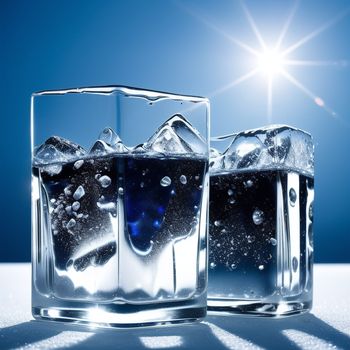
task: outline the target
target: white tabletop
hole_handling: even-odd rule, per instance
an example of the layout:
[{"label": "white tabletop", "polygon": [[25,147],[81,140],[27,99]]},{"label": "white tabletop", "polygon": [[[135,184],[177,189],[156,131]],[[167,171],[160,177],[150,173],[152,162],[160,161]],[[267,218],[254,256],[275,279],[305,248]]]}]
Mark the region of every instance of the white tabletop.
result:
[{"label": "white tabletop", "polygon": [[279,319],[231,316],[227,317],[208,316],[204,322],[189,325],[124,329],[96,329],[80,326],[50,322],[34,321],[31,316],[30,305],[30,264],[0,264],[0,349],[126,349],[219,349],[277,349],[281,350],[294,349],[350,349],[350,265],[315,265],[314,308],[310,314]]}]

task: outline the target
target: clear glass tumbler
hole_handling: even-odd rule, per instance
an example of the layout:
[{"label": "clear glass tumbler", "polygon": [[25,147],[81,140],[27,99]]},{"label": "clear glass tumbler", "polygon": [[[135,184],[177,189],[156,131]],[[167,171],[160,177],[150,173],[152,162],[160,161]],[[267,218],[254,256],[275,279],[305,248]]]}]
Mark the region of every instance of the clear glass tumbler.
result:
[{"label": "clear glass tumbler", "polygon": [[247,131],[213,140],[210,159],[210,207],[208,309],[215,312],[253,314],[259,316],[277,316],[294,314],[310,310],[312,303],[313,229],[314,169],[314,149],[311,136],[303,131],[283,125],[274,125]]},{"label": "clear glass tumbler", "polygon": [[32,311],[34,318],[67,321],[108,326],[136,326],[154,324],[184,322],[203,318],[206,314],[207,264],[207,241],[206,228],[209,184],[208,163],[209,104],[207,99],[118,86],[37,92],[32,95],[31,115],[32,155]]}]

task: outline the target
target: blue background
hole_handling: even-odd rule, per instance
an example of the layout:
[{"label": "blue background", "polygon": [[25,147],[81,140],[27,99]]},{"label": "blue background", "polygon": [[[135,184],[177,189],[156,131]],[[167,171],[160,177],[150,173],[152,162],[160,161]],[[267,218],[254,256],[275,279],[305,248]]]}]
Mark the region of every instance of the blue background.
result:
[{"label": "blue background", "polygon": [[[122,84],[188,94],[202,95],[211,98],[212,136],[267,124],[266,99],[266,79],[257,76],[219,94],[212,93],[248,72],[251,56],[223,35],[203,22],[204,17],[228,35],[232,35],[258,49],[258,44],[238,1],[163,1],[159,0],[141,1],[20,1],[1,0],[0,5],[0,99],[1,135],[0,160],[1,228],[0,261],[30,261],[30,149],[29,128],[30,96],[32,91],[80,86]],[[334,64],[311,67],[292,67],[291,73],[336,111],[338,117],[333,117],[285,79],[278,77],[273,92],[272,122],[289,124],[308,130],[314,137],[316,145],[315,255],[317,262],[350,262],[350,224],[349,219],[350,181],[350,126],[350,86],[350,48],[348,36],[350,32],[350,15],[345,15],[342,19],[296,50],[290,57],[297,59],[342,61]],[[283,44],[286,47],[319,27],[347,8],[348,1],[301,1]],[[288,1],[246,1],[248,6],[262,34],[268,43],[276,40],[293,4]]]}]

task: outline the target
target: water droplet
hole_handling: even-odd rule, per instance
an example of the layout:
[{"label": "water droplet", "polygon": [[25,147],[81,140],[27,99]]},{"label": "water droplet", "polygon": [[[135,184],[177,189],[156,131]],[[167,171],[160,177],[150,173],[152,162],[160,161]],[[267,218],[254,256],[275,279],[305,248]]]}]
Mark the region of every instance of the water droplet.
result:
[{"label": "water droplet", "polygon": [[166,176],[162,178],[160,182],[160,184],[162,187],[166,187],[170,185],[171,183],[171,178],[167,176]]},{"label": "water droplet", "polygon": [[232,196],[234,192],[233,191],[232,189],[229,189],[227,192],[229,196]]},{"label": "water droplet", "polygon": [[274,238],[270,238],[270,240],[269,240],[272,245],[275,246],[277,245],[277,240]]},{"label": "water droplet", "polygon": [[221,244],[219,243],[217,243],[217,247],[221,247]]},{"label": "water droplet", "polygon": [[210,268],[213,269],[216,267],[216,264],[213,262],[210,263]]},{"label": "water droplet", "polygon": [[244,182],[244,186],[247,188],[249,188],[253,186],[253,181],[252,180],[248,180]]},{"label": "water droplet", "polygon": [[292,262],[292,267],[294,272],[296,272],[298,267],[298,259],[295,257],[293,257]]},{"label": "water droplet", "polygon": [[259,270],[264,270],[264,265],[259,265],[258,269],[259,267]]},{"label": "water droplet", "polygon": [[237,265],[233,263],[232,263],[230,267],[231,267],[232,271],[233,270],[237,268]]},{"label": "water droplet", "polygon": [[98,179],[98,180],[100,184],[103,188],[107,188],[111,183],[111,178],[106,175],[102,176]]},{"label": "water droplet", "polygon": [[199,180],[199,176],[197,174],[195,177],[195,180]]},{"label": "water droplet", "polygon": [[124,193],[124,189],[121,187],[119,187],[118,191],[119,195],[123,195]]},{"label": "water droplet", "polygon": [[216,220],[215,222],[214,220],[214,225],[218,227],[221,226],[221,221],[220,220]]},{"label": "water droplet", "polygon": [[252,217],[254,224],[259,225],[263,223],[264,219],[264,212],[259,209],[258,209],[254,210],[254,211],[252,215]]},{"label": "water droplet", "polygon": [[180,182],[185,185],[186,183],[187,185],[187,179],[185,175],[181,175],[180,178]]},{"label": "water droplet", "polygon": [[296,202],[297,198],[297,196],[296,191],[292,188],[290,188],[289,193],[289,197],[291,206],[294,206]]},{"label": "water droplet", "polygon": [[313,220],[313,201],[310,205],[309,210],[309,218],[312,222]]}]

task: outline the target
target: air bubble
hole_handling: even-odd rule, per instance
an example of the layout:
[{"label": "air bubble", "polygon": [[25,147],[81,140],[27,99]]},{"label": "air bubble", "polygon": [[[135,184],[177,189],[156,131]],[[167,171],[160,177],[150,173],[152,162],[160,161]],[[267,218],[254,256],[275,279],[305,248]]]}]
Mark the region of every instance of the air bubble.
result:
[{"label": "air bubble", "polygon": [[210,263],[210,268],[213,269],[216,267],[216,264],[213,262]]},{"label": "air bubble", "polygon": [[252,218],[255,225],[259,225],[263,223],[264,219],[264,212],[262,210],[258,209],[254,210],[254,211],[252,215]]},{"label": "air bubble", "polygon": [[166,176],[162,178],[160,182],[160,185],[163,187],[168,187],[171,183],[171,178],[167,176]]},{"label": "air bubble", "polygon": [[180,177],[180,181],[183,185],[187,184],[187,179],[185,175],[181,175]]},{"label": "air bubble", "polygon": [[72,218],[73,219],[70,219],[66,226],[67,229],[71,229],[72,228],[76,225],[76,221]]},{"label": "air bubble", "polygon": [[222,225],[220,224],[222,224],[220,220],[216,220],[215,222],[214,220],[214,225],[218,227]]},{"label": "air bubble", "polygon": [[121,187],[119,187],[118,191],[119,195],[123,195],[124,193],[124,189]]},{"label": "air bubble", "polygon": [[293,257],[292,262],[292,267],[294,272],[296,272],[298,268],[298,259],[295,257]]},{"label": "air bubble", "polygon": [[253,186],[253,181],[252,180],[248,180],[244,182],[244,186],[247,188],[249,188]]},{"label": "air bubble", "polygon": [[255,241],[255,237],[253,236],[248,235],[247,238],[247,242],[249,243],[253,243]]},{"label": "air bubble", "polygon": [[232,189],[229,189],[227,192],[229,196],[232,196],[234,192],[233,191]]},{"label": "air bubble", "polygon": [[258,269],[259,267],[259,270],[264,270],[264,265],[259,265]]},{"label": "air bubble", "polygon": [[292,188],[290,188],[289,193],[289,197],[291,206],[294,206],[296,202],[297,198],[297,196],[296,191]]},{"label": "air bubble", "polygon": [[277,240],[274,238],[270,238],[270,240],[269,240],[272,245],[275,246],[277,245]]},{"label": "air bubble", "polygon": [[310,205],[309,210],[309,218],[312,222],[313,220],[313,201]]},{"label": "air bubble", "polygon": [[107,188],[111,183],[112,182],[110,178],[106,175],[102,176],[98,179],[98,180],[100,184],[103,188]]}]

